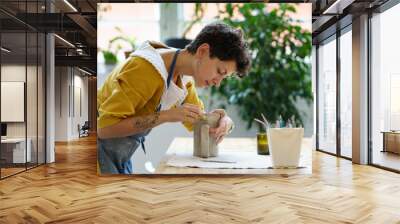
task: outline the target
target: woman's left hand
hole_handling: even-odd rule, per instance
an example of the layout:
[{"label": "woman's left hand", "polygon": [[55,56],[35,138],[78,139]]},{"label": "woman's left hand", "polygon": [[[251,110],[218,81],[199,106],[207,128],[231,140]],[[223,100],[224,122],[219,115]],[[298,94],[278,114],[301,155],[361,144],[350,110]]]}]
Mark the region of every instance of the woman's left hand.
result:
[{"label": "woman's left hand", "polygon": [[221,119],[219,121],[218,127],[214,128],[210,128],[210,132],[216,139],[216,143],[218,144],[223,140],[224,136],[226,136],[233,125],[233,122],[230,117],[226,115],[225,111],[221,109],[217,109],[211,112],[212,113],[216,113],[220,114]]}]

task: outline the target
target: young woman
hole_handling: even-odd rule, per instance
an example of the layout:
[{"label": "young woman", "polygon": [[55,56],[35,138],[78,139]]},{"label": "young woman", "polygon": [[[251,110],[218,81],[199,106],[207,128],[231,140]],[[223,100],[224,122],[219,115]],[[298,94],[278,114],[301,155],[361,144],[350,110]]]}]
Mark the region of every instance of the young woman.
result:
[{"label": "young woman", "polygon": [[[233,28],[223,23],[213,23],[204,27],[194,40],[184,49],[176,49],[170,48],[160,43],[152,42],[146,42],[138,49],[121,65],[115,68],[108,77],[103,85],[98,91],[97,102],[98,106],[98,163],[101,174],[114,173],[120,173],[129,174],[133,172],[131,158],[137,148],[141,145],[144,151],[144,138],[152,128],[166,122],[182,122],[190,132],[193,128],[193,123],[203,115],[204,107],[196,92],[195,86],[200,87],[218,86],[223,79],[235,73],[240,77],[245,75],[250,65],[250,59],[247,47],[241,31]],[[213,111],[221,116],[218,128],[209,130],[217,139],[218,144],[233,128],[233,123],[229,116],[221,108]],[[187,77],[191,77],[191,81],[187,81]]]}]

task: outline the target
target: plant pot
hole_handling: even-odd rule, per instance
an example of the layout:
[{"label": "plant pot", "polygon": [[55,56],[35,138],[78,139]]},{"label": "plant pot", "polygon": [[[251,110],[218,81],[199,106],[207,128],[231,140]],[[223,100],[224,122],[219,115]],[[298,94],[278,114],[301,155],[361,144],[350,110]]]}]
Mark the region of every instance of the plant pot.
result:
[{"label": "plant pot", "polygon": [[215,113],[207,113],[204,118],[194,124],[194,147],[193,156],[201,157],[203,158],[214,157],[218,156],[218,146],[216,142],[216,138],[212,136],[209,132],[209,128],[216,128],[220,119],[220,115]]},{"label": "plant pot", "polygon": [[300,157],[301,151],[302,141],[304,133],[304,128],[270,128],[268,131],[268,135],[270,154],[271,154],[272,166],[275,168],[295,168],[299,166]]},{"label": "plant pot", "polygon": [[186,45],[190,44],[192,40],[184,38],[170,38],[166,40],[165,43],[168,46],[176,48],[183,49],[187,46]]}]

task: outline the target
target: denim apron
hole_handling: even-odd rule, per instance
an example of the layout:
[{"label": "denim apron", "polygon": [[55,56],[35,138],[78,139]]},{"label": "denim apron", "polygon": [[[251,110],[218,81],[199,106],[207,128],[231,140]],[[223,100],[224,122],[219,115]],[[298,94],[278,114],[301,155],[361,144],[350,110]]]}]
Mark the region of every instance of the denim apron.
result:
[{"label": "denim apron", "polygon": [[[138,147],[141,146],[145,154],[146,152],[144,144],[145,137],[150,133],[151,129],[144,132],[129,136],[125,137],[105,139],[98,139],[97,144],[98,158],[98,162],[101,174],[133,174],[133,166],[131,158]],[[175,53],[171,66],[168,73],[168,77],[166,82],[168,91],[173,74],[176,62],[177,57],[180,51],[179,48]],[[160,103],[155,112],[159,112],[161,109],[161,103]]]}]

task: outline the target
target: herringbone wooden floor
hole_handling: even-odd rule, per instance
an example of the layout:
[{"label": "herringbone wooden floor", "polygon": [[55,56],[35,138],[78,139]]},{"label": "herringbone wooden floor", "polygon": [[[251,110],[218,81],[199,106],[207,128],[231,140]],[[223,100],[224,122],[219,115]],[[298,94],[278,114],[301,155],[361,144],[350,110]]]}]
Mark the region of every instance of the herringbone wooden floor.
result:
[{"label": "herringbone wooden floor", "polygon": [[219,176],[121,176],[97,177],[95,163],[96,159],[95,138],[92,137],[65,145],[57,145],[55,164],[43,166],[4,180],[0,182],[0,223],[153,223],[306,223],[400,223],[400,175],[368,166],[352,165],[350,161],[336,158],[316,151],[313,155],[313,174],[309,176]]}]

